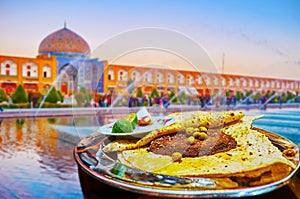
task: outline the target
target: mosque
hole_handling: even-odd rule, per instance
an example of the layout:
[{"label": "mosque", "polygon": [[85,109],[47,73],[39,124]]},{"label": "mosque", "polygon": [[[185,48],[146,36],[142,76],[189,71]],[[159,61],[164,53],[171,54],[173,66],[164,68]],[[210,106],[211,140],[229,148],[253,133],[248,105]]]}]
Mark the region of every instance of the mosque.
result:
[{"label": "mosque", "polygon": [[0,55],[0,87],[9,95],[15,90],[18,85],[23,85],[27,92],[37,92],[46,93],[49,88],[53,85],[65,95],[71,95],[83,86],[91,92],[104,94],[114,90],[120,92],[125,91],[131,81],[135,87],[142,89],[143,93],[150,93],[155,88],[162,93],[166,93],[172,90],[176,92],[180,91],[184,91],[194,95],[211,95],[222,90],[229,90],[232,92],[243,91],[241,92],[254,91],[281,91],[300,92],[300,82],[296,80],[237,75],[208,73],[196,71],[176,70],[160,68],[151,68],[136,66],[129,66],[108,64],[107,60],[100,61],[96,58],[90,58],[91,51],[87,42],[79,35],[68,28],[65,23],[63,28],[56,31],[45,37],[41,42],[38,49],[38,54],[35,58],[10,56]]},{"label": "mosque", "polygon": [[103,72],[106,61],[99,61],[97,58],[91,59],[90,54],[91,50],[87,42],[79,35],[67,28],[65,23],[63,28],[56,31],[45,37],[41,42],[38,49],[38,54],[36,58],[20,57],[6,56],[0,55],[1,70],[0,77],[0,86],[9,95],[15,90],[18,85],[23,85],[27,92],[37,92],[46,93],[49,88],[53,85],[65,95],[70,95],[81,87],[86,87],[88,90],[100,93],[104,92],[103,87]]}]

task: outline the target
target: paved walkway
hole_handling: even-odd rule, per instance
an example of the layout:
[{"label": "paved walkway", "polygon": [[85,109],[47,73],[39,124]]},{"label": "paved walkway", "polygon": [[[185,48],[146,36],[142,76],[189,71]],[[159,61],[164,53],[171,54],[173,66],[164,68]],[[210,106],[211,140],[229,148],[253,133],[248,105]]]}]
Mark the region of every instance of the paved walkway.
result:
[{"label": "paved walkway", "polygon": [[[9,118],[24,118],[47,117],[67,117],[78,116],[76,117],[85,116],[108,115],[117,114],[127,114],[133,112],[137,112],[141,107],[130,107],[132,108],[124,107],[106,107],[108,108],[100,107],[88,107],[86,108],[48,108],[34,109],[36,108],[30,109],[7,109],[0,113],[0,119]],[[212,111],[213,110],[230,110],[238,109],[247,110],[256,110],[261,108],[260,105],[252,105],[248,106],[244,105],[240,105],[235,107],[231,106],[231,107],[224,106],[217,108],[213,106],[208,106],[203,109],[199,106],[177,105],[172,105],[167,108],[158,107],[160,106],[154,107],[147,107],[149,112],[154,115],[167,114],[173,112],[189,111],[204,110]],[[300,103],[294,103],[292,104],[283,104],[280,108],[300,108]],[[281,105],[277,104],[268,104],[266,108],[275,108],[279,109]]]}]

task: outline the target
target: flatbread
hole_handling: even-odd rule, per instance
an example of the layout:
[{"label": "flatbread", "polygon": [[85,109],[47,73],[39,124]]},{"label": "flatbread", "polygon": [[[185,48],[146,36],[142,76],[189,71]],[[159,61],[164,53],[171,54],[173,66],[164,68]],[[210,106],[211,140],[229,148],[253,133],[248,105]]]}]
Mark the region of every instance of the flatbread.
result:
[{"label": "flatbread", "polygon": [[118,161],[128,166],[155,173],[174,176],[213,177],[248,178],[256,179],[257,180],[251,181],[252,185],[274,181],[282,178],[290,173],[295,167],[294,163],[286,159],[278,148],[274,146],[266,136],[257,131],[250,128],[249,121],[244,121],[231,125],[221,130],[234,137],[237,142],[238,147],[227,152],[218,153],[213,155],[193,158],[191,157],[182,158],[181,162],[174,162],[170,156],[155,154],[147,151],[147,147],[138,149],[122,151],[118,153]]},{"label": "flatbread", "polygon": [[[260,117],[245,116],[241,113],[236,112],[222,112],[213,117],[211,113],[188,112],[190,113],[178,113],[172,115],[178,120],[183,117],[181,122],[173,124],[179,126],[171,127],[171,131],[186,127],[184,123],[189,120],[192,120],[198,117],[206,118],[205,122],[210,121],[209,125],[219,126],[222,132],[233,137],[237,143],[237,147],[226,152],[222,152],[207,156],[195,157],[185,157],[178,161],[174,161],[171,156],[156,154],[148,151],[147,144],[160,133],[169,128],[163,128],[152,132],[145,138],[130,143],[118,140],[113,143],[107,145],[110,147],[105,150],[109,152],[117,151],[117,158],[119,162],[130,167],[135,168],[154,173],[174,176],[187,177],[198,177],[229,178],[233,180],[240,181],[239,183],[249,185],[257,185],[275,181],[281,179],[289,174],[292,170],[296,168],[295,164],[283,156],[283,153],[262,133],[252,128],[252,121]],[[222,119],[222,122],[217,122],[214,118]],[[235,113],[233,118],[232,113]]]}]

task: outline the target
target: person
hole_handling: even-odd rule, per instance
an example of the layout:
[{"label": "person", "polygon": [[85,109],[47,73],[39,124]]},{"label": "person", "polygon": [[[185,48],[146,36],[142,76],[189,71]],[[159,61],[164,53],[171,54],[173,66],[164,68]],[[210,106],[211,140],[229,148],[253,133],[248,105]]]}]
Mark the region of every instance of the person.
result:
[{"label": "person", "polygon": [[282,107],[283,100],[282,96],[280,96],[279,100],[280,106],[280,110]]},{"label": "person", "polygon": [[107,106],[111,106],[112,100],[112,96],[113,95],[109,94],[107,96]]},{"label": "person", "polygon": [[152,104],[153,102],[152,101],[152,97],[150,95],[149,100],[149,106],[150,106],[154,105]]},{"label": "person", "polygon": [[163,107],[166,108],[170,105],[169,98],[167,94],[165,94],[162,99]]},{"label": "person", "polygon": [[104,96],[102,98],[102,107],[106,107],[107,105],[107,96],[105,93]]},{"label": "person", "polygon": [[133,107],[134,102],[133,97],[134,96],[130,96],[128,104],[128,107]]},{"label": "person", "polygon": [[3,112],[3,109],[1,104],[0,107],[0,111]]}]

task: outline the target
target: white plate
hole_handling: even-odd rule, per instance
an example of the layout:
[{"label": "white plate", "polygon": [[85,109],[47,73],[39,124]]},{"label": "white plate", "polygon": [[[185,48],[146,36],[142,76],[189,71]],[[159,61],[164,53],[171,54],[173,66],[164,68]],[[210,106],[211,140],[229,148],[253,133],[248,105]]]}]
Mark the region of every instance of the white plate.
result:
[{"label": "white plate", "polygon": [[115,122],[110,123],[102,126],[97,130],[98,132],[105,135],[118,136],[132,136],[144,134],[156,129],[166,126],[170,125],[175,122],[175,119],[173,117],[163,116],[152,116],[152,121],[154,122],[150,125],[144,126],[139,126],[137,125],[133,132],[125,133],[112,133],[112,129]]}]

